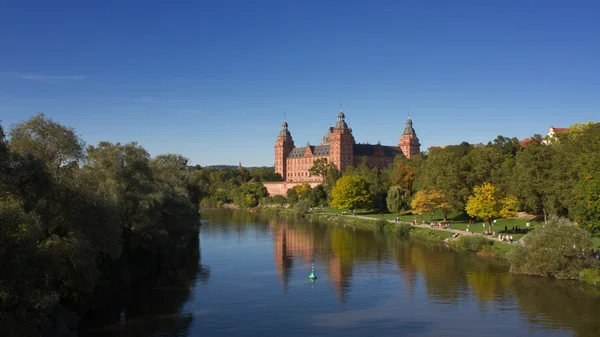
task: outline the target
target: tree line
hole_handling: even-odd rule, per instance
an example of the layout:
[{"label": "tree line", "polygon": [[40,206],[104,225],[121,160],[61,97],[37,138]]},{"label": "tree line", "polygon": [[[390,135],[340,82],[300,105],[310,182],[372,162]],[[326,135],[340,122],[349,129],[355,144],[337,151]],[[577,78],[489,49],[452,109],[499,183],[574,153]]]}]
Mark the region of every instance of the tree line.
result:
[{"label": "tree line", "polygon": [[420,214],[431,213],[438,211],[446,215],[451,212],[464,212],[470,214],[493,214],[498,217],[512,215],[516,209],[546,217],[553,215],[569,218],[593,234],[600,234],[600,123],[577,124],[549,139],[537,134],[521,144],[518,139],[499,136],[487,145],[474,146],[466,142],[444,147],[431,147],[428,151],[410,159],[398,157],[387,169],[369,168],[365,160],[359,167],[349,167],[342,173],[332,173],[336,168],[322,160],[317,161],[311,170],[311,174],[323,176],[328,203],[335,208],[344,209],[364,208],[395,213],[409,211]]},{"label": "tree line", "polygon": [[126,144],[101,142],[95,146],[87,146],[72,128],[59,124],[41,113],[28,120],[12,125],[7,135],[0,124],[0,271],[0,325],[5,336],[51,336],[68,327],[76,327],[78,316],[95,305],[94,300],[99,290],[131,285],[137,279],[168,271],[182,263],[188,254],[198,254],[199,206],[203,194],[185,157],[174,154],[159,155],[152,158],[146,150],[135,142]]},{"label": "tree line", "polygon": [[290,188],[285,196],[267,196],[266,191],[259,186],[243,187],[247,184],[258,184],[262,181],[278,181],[282,178],[273,172],[269,180],[258,179],[250,176],[250,172],[244,169],[224,170],[206,168],[195,171],[203,187],[202,204],[209,206],[230,202],[251,207],[260,204],[293,204],[302,201],[313,207],[327,205],[340,209],[355,209],[359,208],[396,213],[407,211],[420,214],[463,212],[490,222],[492,218],[511,216],[517,210],[539,215],[547,219],[553,215],[567,218],[576,222],[592,234],[600,234],[600,123],[589,122],[584,124],[574,124],[567,130],[549,138],[536,134],[522,143],[516,138],[498,136],[488,144],[473,145],[466,142],[443,147],[430,147],[428,151],[410,159],[397,157],[392,165],[384,169],[368,167],[366,160],[356,167],[349,166],[344,172],[339,172],[335,166],[323,158],[315,160],[313,167],[309,171],[311,175],[322,177],[323,183],[315,189],[306,184]]}]

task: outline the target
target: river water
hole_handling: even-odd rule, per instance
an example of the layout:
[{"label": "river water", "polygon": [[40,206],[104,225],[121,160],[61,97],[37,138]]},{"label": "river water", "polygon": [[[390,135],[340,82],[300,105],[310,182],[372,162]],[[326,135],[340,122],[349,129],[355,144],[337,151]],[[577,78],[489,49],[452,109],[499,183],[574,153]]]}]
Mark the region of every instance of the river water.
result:
[{"label": "river water", "polygon": [[[200,238],[200,255],[174,274],[141,284],[111,300],[112,305],[102,313],[85,318],[79,335],[85,337],[170,336],[436,336],[600,336],[600,291],[581,283],[509,274],[507,265],[498,259],[484,259],[470,253],[457,253],[440,244],[412,242],[404,239],[297,219],[258,216],[250,213],[218,210],[204,212]],[[308,279],[312,260],[317,280],[313,283]]]}]

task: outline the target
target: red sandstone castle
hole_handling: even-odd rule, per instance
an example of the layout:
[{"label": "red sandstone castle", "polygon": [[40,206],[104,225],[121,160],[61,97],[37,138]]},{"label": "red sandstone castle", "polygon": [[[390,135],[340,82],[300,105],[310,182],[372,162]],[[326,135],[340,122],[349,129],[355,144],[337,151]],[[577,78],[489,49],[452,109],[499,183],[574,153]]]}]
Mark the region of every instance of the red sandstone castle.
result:
[{"label": "red sandstone castle", "polygon": [[309,170],[313,165],[314,161],[321,158],[326,158],[329,163],[333,163],[338,170],[342,171],[349,166],[358,166],[366,158],[369,167],[375,167],[384,168],[391,164],[396,156],[400,155],[410,158],[420,153],[420,144],[412,125],[412,120],[408,117],[404,131],[397,146],[387,146],[379,144],[374,145],[368,144],[357,144],[352,134],[352,130],[345,121],[345,116],[340,108],[336,125],[328,129],[320,144],[315,146],[308,144],[304,147],[295,147],[287,122],[284,121],[275,145],[275,172],[282,175],[284,182],[302,182],[317,183],[321,181],[321,177],[310,175]]}]

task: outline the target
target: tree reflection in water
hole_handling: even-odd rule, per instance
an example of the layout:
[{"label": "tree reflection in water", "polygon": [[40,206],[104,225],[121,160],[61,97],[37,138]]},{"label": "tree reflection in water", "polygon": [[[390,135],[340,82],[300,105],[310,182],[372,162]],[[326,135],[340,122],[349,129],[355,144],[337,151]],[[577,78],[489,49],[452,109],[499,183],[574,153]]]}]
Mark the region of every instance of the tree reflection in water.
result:
[{"label": "tree reflection in water", "polygon": [[194,319],[193,314],[181,311],[182,307],[193,295],[194,289],[197,281],[207,283],[210,276],[210,268],[200,263],[200,252],[190,255],[185,264],[178,268],[155,278],[149,282],[141,282],[132,287],[112,296],[105,307],[91,312],[84,318],[80,327],[80,336],[85,337],[150,336],[161,334],[171,336],[186,335]]},{"label": "tree reflection in water", "polygon": [[[202,227],[202,237],[212,242],[211,267],[220,268],[222,288],[215,281],[209,284],[210,291],[224,290],[217,296],[193,300],[194,287],[208,282],[211,269],[200,264],[200,256],[175,274],[116,297],[114,304],[104,317],[97,316],[81,336],[127,336],[186,335],[190,333],[211,332],[215,335],[228,331],[252,335],[266,332],[277,335],[289,330],[309,334],[311,326],[299,323],[303,314],[320,319],[328,327],[334,317],[343,323],[358,317],[386,323],[393,329],[407,329],[398,320],[397,311],[404,311],[408,325],[415,319],[422,320],[423,328],[436,329],[447,321],[411,316],[415,305],[424,310],[440,310],[449,321],[465,319],[463,308],[471,314],[491,312],[472,324],[485,330],[490,323],[502,326],[514,324],[505,331],[547,328],[561,333],[572,331],[580,335],[591,335],[600,330],[600,324],[594,314],[600,304],[598,291],[578,282],[563,282],[551,279],[511,275],[504,260],[483,258],[471,253],[456,253],[441,243],[421,243],[389,235],[290,217],[262,217],[254,213],[243,212],[215,211],[206,218],[207,225]],[[328,306],[327,297],[342,304],[340,308],[329,307],[318,314],[313,312],[312,301],[305,302],[307,278],[314,258],[319,277],[315,288],[320,291],[323,306]],[[181,310],[186,301],[197,309],[209,312],[210,319],[193,323],[194,316]],[[260,273],[247,275],[249,268],[231,267],[232,258],[244,265],[252,264]],[[357,333],[354,329],[348,330],[326,330],[333,336]],[[260,254],[237,258],[238,245],[246,248],[238,250],[247,253],[255,249]],[[260,280],[261,284],[248,288],[248,277]],[[263,325],[257,320],[247,320],[249,312],[266,321]],[[285,309],[296,310],[292,320],[287,312],[281,313]],[[215,252],[229,252],[223,261]],[[463,327],[450,324],[444,327],[451,329]],[[255,303],[257,298],[265,298],[265,303]],[[116,322],[103,327],[102,322]],[[274,293],[269,280],[277,287]],[[323,281],[332,287],[322,287]],[[311,307],[304,307],[302,303],[310,303]]]}]

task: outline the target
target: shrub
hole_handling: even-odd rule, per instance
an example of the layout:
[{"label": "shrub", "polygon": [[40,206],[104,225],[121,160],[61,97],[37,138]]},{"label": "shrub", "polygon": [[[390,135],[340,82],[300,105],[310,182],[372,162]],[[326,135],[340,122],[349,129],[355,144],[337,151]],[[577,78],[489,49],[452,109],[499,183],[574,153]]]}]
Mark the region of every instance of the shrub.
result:
[{"label": "shrub", "polygon": [[552,217],[544,228],[536,228],[534,232],[525,236],[520,240],[521,244],[516,246],[508,252],[507,257],[511,265],[511,272],[533,275],[546,276],[551,276],[562,279],[579,279],[579,271],[590,266],[592,262],[590,257],[586,256],[585,252],[589,252],[591,247],[591,239],[589,233],[571,224],[567,219]]},{"label": "shrub", "polygon": [[294,209],[300,213],[302,215],[304,215],[309,212],[310,206],[309,202],[308,202],[304,200],[299,200],[301,201],[296,202],[294,206]]},{"label": "shrub", "polygon": [[410,233],[410,237],[418,240],[437,241],[441,241],[449,237],[450,232],[447,232],[436,230],[424,228],[413,227]]},{"label": "shrub", "polygon": [[411,231],[413,228],[412,226],[406,223],[401,223],[397,225],[396,224],[395,230],[397,235],[405,236],[409,236]]},{"label": "shrub", "polygon": [[486,246],[491,245],[491,241],[485,237],[480,235],[475,235],[471,236],[462,236],[452,242],[454,246],[457,250],[463,250],[467,251],[478,252]]},{"label": "shrub", "polygon": [[580,280],[591,284],[595,286],[600,286],[600,269],[596,268],[586,268],[582,270],[581,270],[579,274],[579,276]]},{"label": "shrub", "polygon": [[380,232],[383,232],[385,228],[389,223],[388,221],[383,219],[380,219],[376,221],[376,226]]}]

